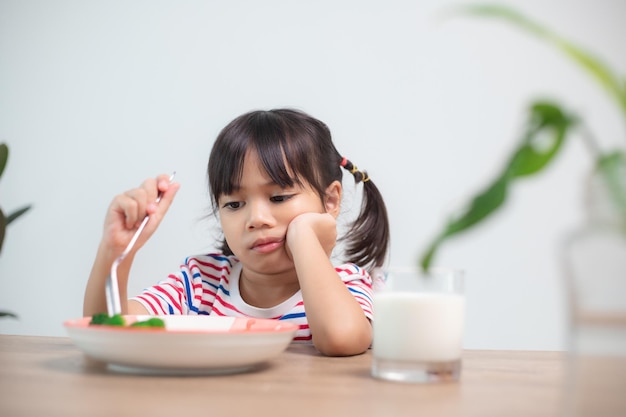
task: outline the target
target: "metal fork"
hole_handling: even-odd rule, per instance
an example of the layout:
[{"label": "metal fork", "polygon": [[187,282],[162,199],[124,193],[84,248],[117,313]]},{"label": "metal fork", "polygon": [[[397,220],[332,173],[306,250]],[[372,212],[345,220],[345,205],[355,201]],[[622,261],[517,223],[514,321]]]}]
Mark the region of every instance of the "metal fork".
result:
[{"label": "metal fork", "polygon": [[[115,259],[112,265],[111,270],[106,282],[106,298],[108,315],[111,316],[122,313],[118,282],[117,271],[119,265],[132,249],[147,223],[150,216],[146,215],[124,251]],[[155,202],[159,203],[162,197],[163,192],[159,192]],[[174,179],[175,171],[170,177],[170,183]]]}]

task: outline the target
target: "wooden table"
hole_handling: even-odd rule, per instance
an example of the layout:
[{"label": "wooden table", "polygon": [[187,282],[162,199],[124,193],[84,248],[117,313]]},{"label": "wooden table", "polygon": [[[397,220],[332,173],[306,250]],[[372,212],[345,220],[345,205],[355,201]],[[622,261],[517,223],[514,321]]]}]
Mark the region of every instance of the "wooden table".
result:
[{"label": "wooden table", "polygon": [[491,416],[506,417],[559,416],[565,354],[556,352],[488,351],[464,351],[461,382],[432,385],[404,384],[377,380],[370,376],[371,352],[352,357],[334,358],[320,356],[311,346],[293,345],[276,359],[254,372],[222,376],[142,376],[116,373],[84,357],[68,338],[1,335],[0,340],[0,417],[39,416],[45,417],[98,416],[288,416],[351,417],[374,416],[394,417],[405,416]]}]

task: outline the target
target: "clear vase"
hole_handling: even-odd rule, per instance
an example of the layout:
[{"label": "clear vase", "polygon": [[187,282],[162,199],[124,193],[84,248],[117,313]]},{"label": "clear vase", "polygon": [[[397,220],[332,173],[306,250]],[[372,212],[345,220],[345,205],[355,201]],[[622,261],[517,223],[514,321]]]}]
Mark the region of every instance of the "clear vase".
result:
[{"label": "clear vase", "polygon": [[569,296],[568,362],[565,376],[564,417],[626,417],[626,220],[612,199],[604,178],[596,172],[589,180],[585,203],[587,215],[586,224],[567,237],[564,246],[564,268]]}]

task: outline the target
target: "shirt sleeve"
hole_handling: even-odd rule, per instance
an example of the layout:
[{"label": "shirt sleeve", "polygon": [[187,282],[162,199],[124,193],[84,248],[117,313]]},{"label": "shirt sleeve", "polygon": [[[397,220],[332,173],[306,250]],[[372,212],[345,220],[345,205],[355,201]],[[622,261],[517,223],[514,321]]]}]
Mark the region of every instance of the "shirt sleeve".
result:
[{"label": "shirt sleeve", "polygon": [[369,273],[364,269],[354,264],[348,263],[335,268],[340,277],[348,289],[357,301],[363,310],[365,315],[369,320],[373,319],[372,283],[372,279]]},{"label": "shirt sleeve", "polygon": [[208,254],[188,257],[181,263],[179,270],[153,286],[147,288],[132,299],[141,303],[152,315],[181,315],[210,314],[221,279],[229,275],[233,260],[220,254]]}]

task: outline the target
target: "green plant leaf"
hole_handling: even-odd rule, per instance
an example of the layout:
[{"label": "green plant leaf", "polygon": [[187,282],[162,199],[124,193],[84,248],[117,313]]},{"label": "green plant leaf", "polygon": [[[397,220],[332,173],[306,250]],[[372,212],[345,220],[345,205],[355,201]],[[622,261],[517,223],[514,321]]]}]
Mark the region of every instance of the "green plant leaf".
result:
[{"label": "green plant leaf", "polygon": [[1,177],[3,173],[7,163],[8,157],[8,147],[5,143],[1,143],[0,146],[0,177]]},{"label": "green plant leaf", "polygon": [[11,312],[7,311],[0,311],[0,317],[6,317],[17,318],[19,317],[15,314]]},{"label": "green plant leaf", "polygon": [[6,217],[6,225],[8,225],[15,220],[28,211],[32,207],[29,205],[21,208],[13,212]]},{"label": "green plant leaf", "polygon": [[6,223],[6,218],[3,212],[0,207],[0,253],[1,253],[4,240],[5,236],[7,221]]},{"label": "green plant leaf", "polygon": [[448,239],[476,225],[484,220],[497,210],[504,204],[512,182],[516,179],[526,177],[540,172],[550,163],[561,148],[569,128],[576,123],[577,119],[564,113],[556,104],[545,102],[536,102],[530,106],[527,127],[520,144],[514,151],[507,164],[498,177],[494,180],[482,191],[472,198],[466,208],[458,215],[451,218],[440,233],[433,240],[428,246],[420,260],[421,269],[428,270],[440,246]]},{"label": "green plant leaf", "polygon": [[13,212],[6,217],[4,213],[0,208],[0,253],[2,250],[3,244],[6,234],[6,229],[9,224],[25,213],[32,207],[31,206],[25,206]]},{"label": "green plant leaf", "polygon": [[526,132],[521,145],[508,164],[511,178],[520,177],[534,174],[541,171],[553,158],[562,146],[567,130],[577,120],[572,116],[566,115],[556,104],[545,102],[536,102],[530,106],[530,114]]},{"label": "green plant leaf", "polygon": [[19,209],[12,213],[8,216],[5,216],[3,211],[0,208],[0,253],[1,253],[4,241],[6,234],[6,229],[9,224],[25,213],[32,207],[30,206],[25,206]]},{"label": "green plant leaf", "polygon": [[605,64],[591,53],[569,41],[559,36],[545,27],[523,15],[515,10],[506,6],[491,4],[475,4],[456,7],[451,14],[463,14],[489,18],[498,18],[506,21],[527,32],[547,41],[559,49],[575,62],[599,83],[618,104],[626,119],[626,84]]}]

